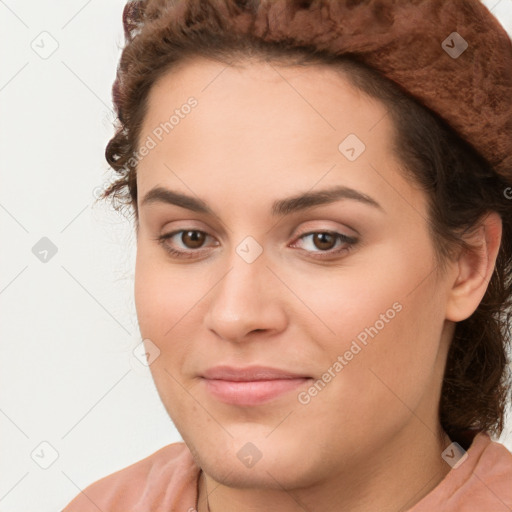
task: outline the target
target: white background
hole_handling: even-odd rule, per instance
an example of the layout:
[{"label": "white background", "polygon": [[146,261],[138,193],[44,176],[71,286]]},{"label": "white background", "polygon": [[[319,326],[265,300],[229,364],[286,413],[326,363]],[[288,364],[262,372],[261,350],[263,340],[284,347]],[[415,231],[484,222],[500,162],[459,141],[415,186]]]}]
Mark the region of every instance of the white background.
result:
[{"label": "white background", "polygon": [[[133,299],[135,240],[129,220],[109,209],[108,203],[95,203],[95,192],[111,178],[103,155],[106,143],[112,135],[111,89],[123,39],[121,18],[124,0],[0,0],[0,169],[1,173],[0,206],[2,257],[0,280],[1,333],[0,365],[0,512],[55,511],[64,506],[82,489],[99,478],[142,459],[168,443],[181,440],[161,404],[149,372],[133,357],[132,350],[140,341]],[[490,0],[485,3],[512,34],[512,0]],[[31,249],[42,237],[48,237],[59,250],[47,263],[40,262]],[[59,48],[45,60],[31,48],[43,38],[47,50],[55,43]],[[42,469],[35,461],[50,463],[52,449],[42,443],[47,441],[59,455],[49,469]],[[500,440],[512,449],[511,421]]]}]

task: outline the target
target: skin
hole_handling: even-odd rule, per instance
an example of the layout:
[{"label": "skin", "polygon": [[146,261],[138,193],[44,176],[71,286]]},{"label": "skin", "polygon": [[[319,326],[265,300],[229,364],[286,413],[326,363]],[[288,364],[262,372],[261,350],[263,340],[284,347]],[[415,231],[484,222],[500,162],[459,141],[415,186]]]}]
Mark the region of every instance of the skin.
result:
[{"label": "skin", "polygon": [[[139,162],[137,181],[139,218],[135,280],[135,300],[141,335],[159,347],[160,355],[150,366],[161,400],[203,472],[199,509],[213,511],[404,511],[432,490],[451,469],[440,454],[451,443],[438,423],[438,408],[444,365],[455,322],[468,318],[481,301],[493,270],[501,235],[500,217],[492,212],[469,240],[482,246],[478,252],[460,252],[443,275],[437,275],[432,241],[427,230],[427,196],[399,172],[400,163],[390,148],[394,130],[384,105],[352,87],[341,73],[323,66],[294,67],[251,60],[235,66],[195,57],[162,76],[152,87],[140,141],[193,95],[199,104]],[[235,366],[262,365],[304,373],[317,381],[361,333],[397,302],[402,308],[307,405],[299,402],[297,393],[308,390],[312,382],[253,408],[221,403],[209,394],[199,374],[207,368],[222,364]],[[351,187],[379,202],[381,209],[352,199],[343,199],[279,217],[271,216],[271,205],[275,200],[337,185]],[[160,201],[142,205],[144,196],[157,185],[204,200],[216,215],[208,215]],[[349,161],[337,148],[348,134],[356,134],[367,148],[355,161]],[[248,235],[254,238],[264,252],[250,264],[235,249]],[[236,454],[249,441],[263,454],[253,468],[243,465]],[[327,231],[358,237],[352,248],[338,238],[322,243],[302,234]],[[185,231],[166,241],[169,246],[192,254],[191,258],[172,257],[156,239],[179,228]],[[209,235],[199,244],[185,234],[194,229]],[[316,258],[330,251],[329,259]]]}]

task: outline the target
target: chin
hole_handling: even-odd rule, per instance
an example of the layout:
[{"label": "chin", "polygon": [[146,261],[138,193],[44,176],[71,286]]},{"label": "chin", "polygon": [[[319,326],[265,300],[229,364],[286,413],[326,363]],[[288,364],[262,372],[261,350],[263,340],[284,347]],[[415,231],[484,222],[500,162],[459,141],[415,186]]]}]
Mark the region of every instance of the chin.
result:
[{"label": "chin", "polygon": [[[217,482],[226,486],[238,488],[263,488],[280,490],[307,487],[320,476],[310,456],[306,456],[304,452],[304,444],[293,433],[272,439],[273,434],[269,435],[269,430],[265,428],[264,433],[256,433],[256,428],[246,427],[237,431],[232,438],[227,435],[221,438],[217,437],[212,441],[204,437],[199,438],[196,443],[189,439],[185,440],[197,463],[205,472]],[[254,459],[259,458],[253,464],[249,463],[251,455]],[[322,468],[321,460],[318,467]],[[290,441],[286,443],[285,439]]]}]

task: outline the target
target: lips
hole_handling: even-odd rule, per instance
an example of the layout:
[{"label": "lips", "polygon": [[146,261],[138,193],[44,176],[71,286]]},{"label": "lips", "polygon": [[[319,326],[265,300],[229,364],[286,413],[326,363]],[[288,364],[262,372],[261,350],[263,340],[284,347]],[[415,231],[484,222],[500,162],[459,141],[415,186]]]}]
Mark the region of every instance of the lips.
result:
[{"label": "lips", "polygon": [[268,367],[260,366],[254,366],[242,368],[236,368],[228,366],[217,366],[208,369],[202,373],[202,378],[220,380],[239,381],[237,382],[246,381],[271,380],[284,379],[305,378],[310,377],[306,375]]},{"label": "lips", "polygon": [[218,366],[206,370],[201,376],[205,384],[207,392],[216,399],[225,403],[241,406],[254,406],[268,402],[297,388],[310,380],[309,376],[275,368],[256,366],[241,368],[236,368],[228,366]]}]

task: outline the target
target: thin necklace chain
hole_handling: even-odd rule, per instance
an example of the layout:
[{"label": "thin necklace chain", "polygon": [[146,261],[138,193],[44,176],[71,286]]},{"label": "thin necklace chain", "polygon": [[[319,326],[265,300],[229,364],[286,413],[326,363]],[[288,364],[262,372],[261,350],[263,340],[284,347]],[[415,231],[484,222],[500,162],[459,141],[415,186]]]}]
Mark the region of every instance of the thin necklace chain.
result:
[{"label": "thin necklace chain", "polygon": [[201,481],[204,480],[205,491],[206,499],[206,512],[210,512],[208,497],[207,484],[206,478],[204,473],[201,469],[201,473],[199,479],[199,487],[197,499],[196,508],[197,512],[199,512],[199,506],[201,490]]}]

